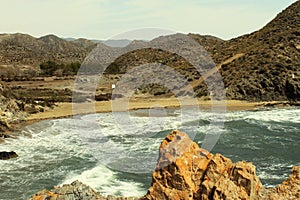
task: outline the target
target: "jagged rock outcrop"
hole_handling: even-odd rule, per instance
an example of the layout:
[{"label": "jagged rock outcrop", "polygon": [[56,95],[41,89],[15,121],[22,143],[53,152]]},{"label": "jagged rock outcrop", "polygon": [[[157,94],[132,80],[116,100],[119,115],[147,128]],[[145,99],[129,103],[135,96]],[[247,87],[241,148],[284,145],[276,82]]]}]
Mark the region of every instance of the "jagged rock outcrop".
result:
[{"label": "jagged rock outcrop", "polygon": [[300,166],[294,166],[292,170],[291,174],[288,179],[286,179],[283,183],[279,185],[274,188],[265,189],[262,193],[263,194],[261,199],[276,200],[296,199],[300,199]]},{"label": "jagged rock outcrop", "polygon": [[43,190],[39,192],[32,196],[33,197],[29,200],[136,200],[139,198],[129,197],[116,197],[110,196],[104,197],[98,192],[97,192],[88,186],[78,181],[72,182],[74,183],[64,185],[60,187],[55,187],[49,191],[45,190]]},{"label": "jagged rock outcrop", "polygon": [[186,133],[177,131],[173,131],[162,142],[159,150],[160,156],[154,172],[153,173],[152,184],[143,200],[161,199],[159,200],[175,199],[258,199],[262,184],[256,175],[254,164],[243,162],[234,163],[229,159],[219,154],[214,155],[199,147],[196,143],[192,141]]},{"label": "jagged rock outcrop", "polygon": [[10,152],[3,151],[1,152],[0,153],[0,160],[6,160],[14,158],[17,158],[18,157],[17,153],[16,153],[12,151]]},{"label": "jagged rock outcrop", "polygon": [[249,199],[253,200],[258,199],[275,199],[279,200],[288,199],[299,199],[300,195],[300,166],[294,167],[289,178],[280,185],[275,188],[264,188],[260,180],[256,174],[256,170],[254,164],[243,161],[235,163],[220,154],[212,154],[201,148],[194,142],[189,137],[186,133],[176,131],[172,131],[162,142],[159,150],[160,154],[158,162],[152,176],[152,184],[143,200],[163,200],[182,199],[186,200],[199,199],[205,200],[214,199]]},{"label": "jagged rock outcrop", "polygon": [[152,176],[152,183],[146,195],[141,198],[129,197],[131,198],[107,196],[109,197],[104,197],[99,193],[87,186],[77,181],[69,185],[65,185],[61,187],[56,187],[49,191],[43,190],[32,196],[31,200],[42,200],[51,199],[60,200],[64,199],[73,200],[93,200],[95,199],[106,200],[195,200],[199,199],[204,200],[238,199],[249,200],[275,200],[296,199],[300,199],[300,166],[295,166],[289,178],[280,185],[275,188],[265,188],[256,174],[256,170],[254,164],[243,161],[235,163],[220,154],[212,154],[205,150],[200,148],[196,143],[192,141],[186,133],[178,131],[172,131],[162,142],[159,149],[160,156],[157,164]]}]

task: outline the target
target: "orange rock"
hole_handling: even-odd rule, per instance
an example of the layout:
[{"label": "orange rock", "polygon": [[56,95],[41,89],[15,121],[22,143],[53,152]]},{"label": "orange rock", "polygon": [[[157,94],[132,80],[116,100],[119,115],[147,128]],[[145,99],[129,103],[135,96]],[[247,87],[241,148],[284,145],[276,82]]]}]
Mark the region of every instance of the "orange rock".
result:
[{"label": "orange rock", "polygon": [[155,200],[174,199],[183,199],[181,200],[195,199],[257,199],[260,189],[262,185],[255,173],[255,167],[251,163],[241,162],[234,164],[227,158],[219,154],[214,155],[205,150],[200,148],[196,143],[191,140],[187,134],[179,131],[172,131],[162,142],[159,150],[160,154],[156,168],[156,169],[153,173],[152,185],[143,199]]},{"label": "orange rock", "polygon": [[[234,163],[229,159],[219,154],[214,155],[205,150],[200,148],[196,143],[191,140],[187,134],[179,131],[172,131],[162,142],[159,149],[160,155],[155,169],[152,175],[152,183],[147,193],[141,200],[192,200],[196,199],[207,200],[211,199],[218,200],[226,199],[263,200],[271,200],[300,199],[300,166],[295,166],[289,178],[275,188],[265,189],[256,174],[256,170],[254,164],[243,161]],[[77,199],[90,200],[94,199],[105,200],[136,200],[140,198],[128,197],[103,197],[91,188],[77,181],[65,186],[57,187],[49,191],[44,190],[32,196],[31,200],[41,200],[50,199],[61,200],[68,199],[73,200]]]}]

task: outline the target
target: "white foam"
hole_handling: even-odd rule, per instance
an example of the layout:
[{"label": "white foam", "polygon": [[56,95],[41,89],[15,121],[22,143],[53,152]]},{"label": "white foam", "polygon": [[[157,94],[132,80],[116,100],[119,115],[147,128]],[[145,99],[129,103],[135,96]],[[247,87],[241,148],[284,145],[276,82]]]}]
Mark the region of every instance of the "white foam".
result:
[{"label": "white foam", "polygon": [[290,109],[292,108],[282,108],[278,109],[265,110],[245,111],[228,113],[228,115],[236,119],[238,118],[246,120],[252,119],[257,121],[264,122],[285,122],[296,123],[300,123],[300,109],[296,108]]},{"label": "white foam", "polygon": [[77,179],[85,184],[90,186],[98,191],[103,195],[107,195],[112,194],[110,195],[125,196],[134,196],[139,197],[145,195],[145,192],[141,184],[135,182],[127,181],[122,181],[117,179],[117,174],[106,167],[102,165],[99,165],[89,170],[88,170],[76,175],[72,173],[68,174],[67,178],[64,180],[62,184],[69,184]]},{"label": "white foam", "polygon": [[[42,171],[39,175],[49,179],[56,173],[63,177],[69,168],[66,166],[60,166],[56,169],[50,169],[46,167],[47,162],[54,162],[59,163],[72,157],[81,158],[83,161],[91,159],[91,152],[99,161],[102,164],[78,174],[78,170],[74,169],[68,173],[64,183],[69,183],[74,180],[78,179],[87,184],[101,191],[105,194],[115,194],[119,191],[121,196],[142,196],[145,192],[140,183],[123,181],[117,179],[117,174],[104,166],[103,165],[114,162],[120,165],[116,167],[123,168],[122,159],[127,159],[129,164],[127,169],[132,170],[135,164],[134,162],[139,162],[137,155],[145,156],[143,159],[147,161],[145,169],[156,162],[152,155],[157,155],[157,149],[162,139],[154,135],[166,129],[174,129],[181,128],[193,132],[201,133],[205,134],[209,129],[209,125],[203,125],[199,126],[194,122],[198,119],[203,119],[210,122],[214,116],[221,120],[223,116],[213,115],[205,111],[198,112],[192,110],[185,110],[185,116],[181,115],[180,111],[173,111],[177,114],[161,117],[144,117],[130,116],[133,123],[128,125],[124,132],[117,124],[112,113],[106,113],[83,116],[71,119],[62,119],[45,121],[34,125],[27,126],[21,133],[25,136],[21,136],[16,140],[8,140],[0,146],[0,151],[16,151],[20,156],[16,159],[0,162],[0,166],[1,170],[0,175],[1,178],[9,176],[7,180],[14,180],[15,184],[20,183],[24,180],[29,180],[33,182],[37,173],[34,169],[35,166]],[[272,131],[281,131],[279,132],[291,131],[295,132],[300,129],[296,125],[300,123],[300,109],[275,109],[268,110],[228,112],[226,115],[226,121],[235,121],[244,120],[255,125],[263,126]],[[262,172],[261,177],[273,179],[282,178],[280,175],[273,175],[266,172]],[[277,166],[278,161],[271,163],[265,164],[270,167]],[[92,140],[86,147],[81,140]],[[248,148],[255,148],[255,144],[244,144]],[[125,117],[124,113],[120,113],[120,118]],[[268,171],[273,169],[262,169],[262,171]],[[293,124],[290,126],[285,121]],[[16,185],[10,184],[14,187],[19,187]],[[274,122],[282,122],[284,123],[272,123]],[[0,184],[1,187],[6,182]]]},{"label": "white foam", "polygon": [[288,174],[277,175],[269,173],[265,171],[261,171],[263,172],[258,172],[258,177],[262,179],[267,179],[280,180],[284,179],[288,177]]}]

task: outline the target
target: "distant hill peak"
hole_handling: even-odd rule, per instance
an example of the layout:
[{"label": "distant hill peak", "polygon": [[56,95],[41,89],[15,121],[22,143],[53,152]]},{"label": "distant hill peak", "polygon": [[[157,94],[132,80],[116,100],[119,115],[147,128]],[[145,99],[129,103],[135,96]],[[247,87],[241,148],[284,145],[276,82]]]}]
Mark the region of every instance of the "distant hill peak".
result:
[{"label": "distant hill peak", "polygon": [[270,22],[264,27],[260,30],[268,29],[272,29],[281,32],[285,30],[286,29],[299,28],[300,18],[300,1],[298,0],[282,11]]}]

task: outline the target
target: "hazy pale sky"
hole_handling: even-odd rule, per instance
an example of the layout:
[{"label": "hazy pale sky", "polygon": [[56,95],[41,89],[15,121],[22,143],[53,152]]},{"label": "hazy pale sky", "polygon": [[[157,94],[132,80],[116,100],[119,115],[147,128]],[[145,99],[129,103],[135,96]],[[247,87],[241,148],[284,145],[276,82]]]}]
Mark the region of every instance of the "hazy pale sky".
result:
[{"label": "hazy pale sky", "polygon": [[108,39],[113,36],[125,32],[137,29],[150,28],[157,28],[171,30],[183,33],[189,33],[210,34],[225,39],[229,39],[241,35],[252,32],[261,28],[278,14],[282,10],[297,0],[0,0],[1,9],[0,16],[0,33],[13,33],[17,32],[26,33],[38,37],[49,34],[54,34],[60,37],[81,37],[93,39]]}]

